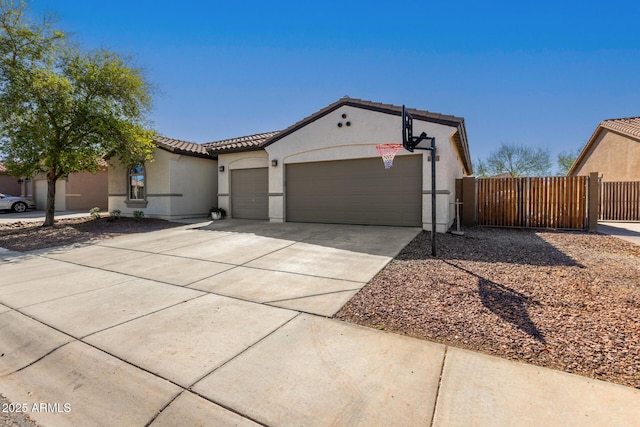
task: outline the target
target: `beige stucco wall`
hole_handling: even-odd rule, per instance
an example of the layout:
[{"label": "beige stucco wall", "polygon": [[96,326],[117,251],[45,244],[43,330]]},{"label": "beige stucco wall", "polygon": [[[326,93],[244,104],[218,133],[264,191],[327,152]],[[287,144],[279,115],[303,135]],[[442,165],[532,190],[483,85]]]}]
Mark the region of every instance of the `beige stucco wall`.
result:
[{"label": "beige stucco wall", "polygon": [[270,166],[268,155],[264,150],[257,151],[224,154],[218,155],[218,167],[224,166],[224,172],[218,172],[218,178],[217,187],[218,191],[217,198],[218,207],[226,209],[228,216],[232,217],[231,206],[231,170],[238,169],[264,168]]},{"label": "beige stucco wall", "polygon": [[585,160],[575,171],[574,175],[581,176],[588,175],[592,172],[598,172],[603,181],[640,181],[640,139],[635,139],[607,129],[603,129],[600,133],[589,151],[586,155]]},{"label": "beige stucco wall", "polygon": [[[108,175],[107,171],[99,171],[96,173],[87,172],[71,173],[68,177],[59,179],[56,183],[55,210],[58,211],[73,210],[80,211],[88,211],[94,207],[99,207],[102,211],[106,211],[108,207]],[[38,175],[33,178],[31,185],[24,183],[22,191],[26,194],[32,196],[36,203],[37,209],[43,210],[46,208],[47,188],[47,180],[45,175]]]},{"label": "beige stucco wall", "polygon": [[86,172],[70,174],[67,180],[65,189],[66,205],[66,210],[84,210],[88,211],[94,207],[98,207],[103,211],[108,210],[108,172],[105,170],[94,173]]},{"label": "beige stucco wall", "polygon": [[0,193],[7,195],[20,196],[21,194],[21,185],[18,181],[18,178],[5,174],[0,174]]},{"label": "beige stucco wall", "polygon": [[[375,145],[383,143],[401,143],[401,117],[348,106],[344,106],[336,110],[266,147],[269,165],[273,159],[278,161],[278,167],[269,167],[269,191],[270,197],[269,212],[270,220],[276,222],[285,221],[285,164],[296,163],[379,157]],[[414,135],[418,135],[423,131],[436,138],[437,155],[440,160],[436,163],[437,175],[436,181],[437,189],[437,228],[439,232],[445,232],[454,220],[455,179],[463,177],[463,166],[456,152],[454,143],[451,139],[456,130],[452,127],[414,120]],[[430,151],[422,151],[423,161],[423,227],[428,230],[431,226],[431,165],[429,159]],[[412,155],[408,151],[401,149],[397,155]],[[350,122],[350,126],[346,126],[346,121]],[[342,123],[343,127],[338,127],[338,123]],[[383,167],[382,158],[379,167]]]},{"label": "beige stucco wall", "polygon": [[127,196],[127,169],[116,161],[111,161],[109,165],[109,211],[120,210],[123,216],[132,216],[134,211],[139,210],[144,212],[145,216],[166,219],[206,216],[210,208],[216,206],[217,168],[217,161],[213,160],[171,153],[161,149],[154,149],[153,161],[145,163],[147,207],[129,207],[126,202]]}]

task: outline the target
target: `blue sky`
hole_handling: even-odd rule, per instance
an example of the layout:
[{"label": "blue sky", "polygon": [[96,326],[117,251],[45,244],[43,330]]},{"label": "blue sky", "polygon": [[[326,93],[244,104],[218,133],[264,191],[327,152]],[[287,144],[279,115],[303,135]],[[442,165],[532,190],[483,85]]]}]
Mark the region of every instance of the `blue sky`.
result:
[{"label": "blue sky", "polygon": [[630,1],[445,2],[441,1],[244,1],[240,2],[135,0],[31,0],[35,13],[55,12],[61,28],[74,34],[75,40],[88,49],[103,47],[134,57],[135,63],[146,70],[149,79],[158,89],[153,117],[156,130],[166,136],[200,143],[239,136],[282,129],[346,95],[464,117],[473,161],[485,157],[504,143],[550,148],[553,157],[560,151],[582,148],[601,119],[640,116],[640,2]]}]

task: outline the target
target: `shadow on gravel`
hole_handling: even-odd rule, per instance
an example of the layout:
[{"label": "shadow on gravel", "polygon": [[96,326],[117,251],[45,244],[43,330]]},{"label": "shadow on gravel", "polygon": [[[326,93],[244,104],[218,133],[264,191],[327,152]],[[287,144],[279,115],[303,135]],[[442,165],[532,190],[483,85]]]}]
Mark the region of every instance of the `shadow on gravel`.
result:
[{"label": "shadow on gravel", "polygon": [[[457,260],[496,263],[504,263],[541,266],[573,266],[581,268],[585,267],[537,235],[535,230],[479,228],[466,229],[464,235],[458,236],[447,233],[436,235],[437,258],[443,260]],[[431,253],[431,240],[429,232],[423,231],[396,257],[400,260],[416,260],[432,258]]]},{"label": "shadow on gravel", "polygon": [[546,345],[546,341],[543,335],[529,316],[527,308],[531,305],[540,305],[540,303],[525,295],[511,288],[492,281],[478,275],[454,263],[443,261],[447,264],[477,278],[478,280],[478,290],[481,302],[484,306],[503,320],[512,324],[536,340]]}]

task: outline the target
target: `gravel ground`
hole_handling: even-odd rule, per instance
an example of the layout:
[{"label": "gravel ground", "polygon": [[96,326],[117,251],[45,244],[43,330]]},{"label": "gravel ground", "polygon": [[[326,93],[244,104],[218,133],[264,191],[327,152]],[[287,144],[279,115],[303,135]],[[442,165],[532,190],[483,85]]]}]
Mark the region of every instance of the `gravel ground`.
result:
[{"label": "gravel ground", "polygon": [[633,387],[640,388],[640,247],[610,236],[576,232],[546,232],[527,230],[474,228],[465,230],[465,236],[437,235],[437,259],[431,257],[430,233],[422,232],[366,286],[335,315],[338,319],[460,347]]},{"label": "gravel ground", "polygon": [[18,412],[13,411],[14,407],[9,405],[12,403],[4,397],[4,396],[0,394],[0,426],[5,427],[37,427],[37,425],[26,413]]},{"label": "gravel ground", "polygon": [[119,235],[151,231],[180,226],[185,224],[174,223],[159,219],[143,218],[138,219],[125,217],[112,221],[107,217],[96,219],[89,216],[82,218],[65,219],[57,220],[53,227],[41,227],[41,223],[27,222],[18,222],[7,224],[0,224],[0,247],[22,252],[70,244],[87,242],[93,240],[111,238]]}]

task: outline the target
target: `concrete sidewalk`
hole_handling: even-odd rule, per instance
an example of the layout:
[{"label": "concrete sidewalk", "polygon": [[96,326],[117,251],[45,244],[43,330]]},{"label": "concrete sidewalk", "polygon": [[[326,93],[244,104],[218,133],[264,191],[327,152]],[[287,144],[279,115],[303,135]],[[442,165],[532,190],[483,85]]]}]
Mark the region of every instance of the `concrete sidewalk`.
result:
[{"label": "concrete sidewalk", "polygon": [[420,231],[412,228],[342,226],[319,224],[275,224],[247,221],[222,221],[196,229],[191,225],[105,241],[94,245],[58,250],[36,256],[13,256],[0,263],[0,391],[42,425],[172,426],[179,425],[382,425],[631,425],[636,424],[640,399],[639,390],[336,321],[329,318]]}]

